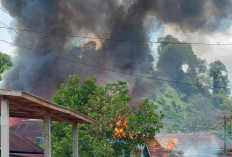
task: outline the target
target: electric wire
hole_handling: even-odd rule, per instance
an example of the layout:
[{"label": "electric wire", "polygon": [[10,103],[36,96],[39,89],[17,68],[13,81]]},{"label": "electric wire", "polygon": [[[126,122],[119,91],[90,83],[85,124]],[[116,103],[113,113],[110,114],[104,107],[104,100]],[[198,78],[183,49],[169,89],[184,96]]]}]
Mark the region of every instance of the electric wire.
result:
[{"label": "electric wire", "polygon": [[[39,51],[40,52],[45,54],[51,56],[61,59],[66,60],[70,62],[76,63],[99,69],[103,69],[105,70],[114,72],[122,74],[131,75],[131,76],[143,78],[155,80],[166,82],[178,84],[188,85],[191,86],[195,86],[200,87],[213,89],[220,88],[225,88],[223,87],[213,87],[205,85],[196,84],[185,82],[176,81],[172,80],[158,78],[154,77],[150,77],[136,74],[125,72],[119,71],[114,69],[104,68],[106,67],[101,67],[94,65],[90,65],[92,64],[85,63],[70,59],[71,58],[65,58],[65,57],[52,54],[47,53],[49,52]],[[17,44],[7,41],[3,40],[0,40],[2,42],[3,42],[19,47],[26,49],[33,50],[35,49],[31,48]],[[229,89],[231,89],[230,87]]]},{"label": "electric wire", "polygon": [[[220,46],[232,46],[232,43],[211,43],[193,42],[179,42],[157,41],[141,40],[137,40],[119,39],[109,38],[97,37],[93,37],[77,35],[69,34],[53,34],[49,32],[37,31],[24,29],[20,29],[9,27],[0,27],[0,28],[5,29],[21,31],[28,32],[32,32],[41,34],[50,35],[55,35],[66,36],[76,38],[90,39],[95,40],[113,41],[118,42],[126,42],[143,43],[160,44],[188,44],[197,45]],[[9,13],[0,7],[0,11],[1,10],[7,14],[11,16]],[[161,37],[160,39],[162,39]]]},{"label": "electric wire", "polygon": [[[198,45],[219,46],[232,46],[232,43],[211,43],[193,42],[176,42],[162,41],[158,41],[140,40],[136,40],[120,39],[110,38],[96,37],[84,36],[78,35],[66,34],[54,33],[39,31],[30,30],[26,29],[20,29],[9,27],[5,27],[1,26],[0,29],[4,29],[20,31],[25,32],[31,32],[40,34],[49,35],[66,36],[74,38],[90,39],[95,40],[102,40],[107,41],[122,42],[139,43],[143,43],[160,44],[179,44],[177,45],[185,44]],[[161,37],[160,39],[162,39]]]},{"label": "electric wire", "polygon": [[[19,33],[21,31],[12,30],[16,32],[15,33],[19,34],[20,35],[25,39],[28,41],[33,43],[34,45],[33,41],[28,38],[23,35],[25,34]],[[94,58],[90,55],[89,56],[86,52],[84,55],[86,55],[93,60],[99,64],[101,64],[101,66],[104,66],[103,63],[102,63]],[[109,78],[111,82],[115,82],[112,80],[114,80],[112,76],[110,74],[109,76],[103,75],[108,78]],[[2,22],[0,22],[0,24],[5,25],[3,26],[9,27],[7,25]],[[71,43],[72,45],[73,46],[77,48],[79,47],[75,45],[76,44]],[[98,81],[99,81],[103,84],[105,84],[105,82],[104,82],[99,79]],[[64,49],[64,52],[68,53],[68,51]],[[126,79],[126,81],[130,83],[130,80]],[[23,46],[22,48],[27,48]],[[14,46],[18,46],[20,45],[16,45]],[[55,39],[58,40],[60,39]],[[86,71],[85,73],[87,74]]]},{"label": "electric wire", "polygon": [[[88,56],[93,60],[98,63],[101,63],[99,64],[105,66],[103,64],[95,59],[91,56],[87,54],[84,54]],[[111,81],[114,80],[110,74],[109,76],[107,75],[106,77],[110,78]],[[9,13],[7,13],[8,12],[3,9],[1,7],[0,9],[5,12],[7,14],[11,16]],[[130,83],[130,79],[126,78],[122,78],[124,79],[129,83]],[[145,88],[143,89],[148,93],[150,94],[148,95],[153,95]],[[1,22],[0,23],[6,27],[7,28],[8,28],[10,27],[5,24]],[[27,38],[23,35],[23,37],[31,42],[33,42]],[[78,48],[78,46],[74,45],[71,41],[71,43],[73,46]],[[23,24],[19,19],[18,21],[22,24]],[[137,91],[141,94],[140,92],[143,92],[141,91]],[[17,32],[16,30],[12,30],[16,32]],[[139,93],[135,93],[133,94],[137,94]],[[58,40],[57,37],[56,39]],[[66,52],[65,49],[64,51]],[[114,71],[113,74],[115,73]],[[118,76],[117,74],[116,76]],[[19,29],[18,31],[19,32]],[[121,79],[121,76],[120,77]]]},{"label": "electric wire", "polygon": [[[193,44],[210,45],[232,45],[232,44],[218,44],[200,43],[182,42],[166,42],[154,41],[132,40],[117,39],[107,38],[99,38],[95,37],[81,36],[74,35],[62,34],[52,34],[52,35],[61,35],[65,36],[74,37],[91,39],[108,40],[117,41],[134,42],[142,42],[157,43],[161,44],[162,43],[179,44]],[[171,83],[184,84],[193,86],[204,87],[211,88],[211,89],[213,88],[209,86],[199,85],[191,83],[176,81],[164,79],[156,78],[152,77],[148,77],[140,75],[136,75],[131,73],[127,73],[119,71],[116,70],[103,67],[99,67],[94,65],[85,64],[87,63],[78,62],[79,64],[83,64],[87,66],[91,66],[96,68],[100,68],[106,70],[118,73],[125,74],[133,76],[146,78],[159,80],[160,81],[165,81]],[[46,32],[42,32],[30,30],[23,30],[15,28],[7,27],[0,27],[1,28],[9,29],[17,31],[22,31],[38,33],[42,34],[51,35],[51,34],[51,33]],[[62,59],[69,60],[73,62],[77,62],[70,59],[64,58],[60,56],[53,56]],[[8,14],[7,12],[0,7],[1,10]],[[224,88],[222,87],[213,87],[216,88]],[[21,46],[22,48],[26,48],[25,46]],[[76,47],[78,47],[74,45],[75,44],[71,44],[73,45]],[[18,46],[20,45],[16,45],[14,46]],[[1,21],[0,23],[2,23]],[[13,44],[12,42],[11,44]]]},{"label": "electric wire", "polygon": [[[196,84],[181,82],[169,80],[161,79],[160,78],[148,77],[134,74],[126,73],[114,70],[115,69],[110,69],[102,67],[99,67],[85,63],[80,62],[68,59],[61,56],[60,56],[49,54],[51,56],[71,62],[77,63],[96,68],[100,68],[106,70],[118,73],[129,75],[137,77],[142,77],[144,78],[156,80],[169,82],[170,83],[175,83],[189,85],[205,87],[213,89],[209,86],[196,85]],[[52,34],[55,35],[59,35],[73,37],[88,39],[102,40],[106,40],[124,42],[141,42],[146,43],[144,42],[151,43],[156,43],[161,44],[161,43],[180,44],[189,44],[208,45],[232,45],[232,44],[220,44],[214,43],[216,44],[202,43],[193,43],[187,42],[183,43],[165,42],[152,41],[136,40],[128,40],[120,39],[102,38],[90,37],[86,36],[82,36],[63,34]],[[44,32],[40,32],[28,30],[22,30],[14,28],[8,27],[0,27],[1,28],[3,28],[11,30],[28,32],[32,32],[36,33],[45,34],[49,35],[51,33]],[[13,43],[7,41],[1,40],[0,41],[19,47],[26,49],[33,50],[35,49],[31,48]],[[8,13],[1,8],[0,9],[1,10],[8,14]],[[77,47],[76,45],[72,44],[73,46]],[[215,87],[218,88],[224,88],[222,87]],[[45,53],[49,53],[47,52],[42,52]]]},{"label": "electric wire", "polygon": [[[224,88],[222,87],[213,87],[213,88],[209,86],[201,85],[185,82],[176,81],[164,79],[152,77],[142,76],[143,75],[138,75],[131,73],[123,72],[113,69],[111,69],[103,67],[99,67],[95,65],[91,65],[86,63],[75,61],[70,59],[55,55],[51,55],[54,57],[55,57],[66,60],[80,64],[97,68],[99,68],[110,71],[123,74],[139,77],[156,80],[168,82],[170,83],[183,84],[187,85],[200,87],[213,89],[218,88]],[[52,34],[55,35],[61,35],[65,36],[91,39],[108,40],[124,42],[137,42],[160,43],[180,44],[191,44],[210,45],[232,45],[232,44],[217,44],[201,43],[179,42],[166,42],[154,41],[138,40],[134,40],[118,39],[106,38],[102,38],[83,36],[74,35],[64,34]],[[46,32],[42,32],[30,30],[23,30],[15,28],[7,27],[0,27],[1,28],[9,29],[17,31],[22,31],[38,33],[42,34],[51,35],[51,33]],[[27,47],[21,45],[17,45],[13,43],[8,42],[9,44],[13,44],[13,45],[28,49]],[[0,7],[1,10],[8,14],[5,10]],[[4,42],[3,40],[0,41]],[[72,44],[72,45],[76,46],[73,44]],[[33,49],[31,48],[29,48],[29,49]],[[46,53],[48,52],[43,52]],[[6,40],[5,42],[7,42]]]}]

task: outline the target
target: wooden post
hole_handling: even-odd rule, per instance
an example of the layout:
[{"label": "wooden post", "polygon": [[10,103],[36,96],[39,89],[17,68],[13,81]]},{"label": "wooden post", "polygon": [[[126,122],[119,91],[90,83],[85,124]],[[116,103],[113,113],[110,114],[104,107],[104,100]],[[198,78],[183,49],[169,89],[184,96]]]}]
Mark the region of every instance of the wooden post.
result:
[{"label": "wooden post", "polygon": [[73,144],[72,149],[73,147],[73,157],[78,157],[78,124],[76,123],[74,124],[73,125],[73,130],[72,134],[73,132],[72,138]]},{"label": "wooden post", "polygon": [[1,100],[1,157],[9,157],[9,101],[7,100]]},{"label": "wooden post", "polygon": [[44,117],[44,157],[51,157],[51,129],[50,118],[50,114],[48,113],[46,113]]}]

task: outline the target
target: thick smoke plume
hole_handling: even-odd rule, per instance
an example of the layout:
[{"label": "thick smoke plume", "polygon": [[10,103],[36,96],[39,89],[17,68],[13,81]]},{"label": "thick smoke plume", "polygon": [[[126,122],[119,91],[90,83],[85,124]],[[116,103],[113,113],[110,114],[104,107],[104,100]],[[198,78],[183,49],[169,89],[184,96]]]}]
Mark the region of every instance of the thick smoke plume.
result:
[{"label": "thick smoke plume", "polygon": [[[143,74],[149,73],[153,68],[153,60],[148,43],[144,42],[113,41],[105,40],[95,40],[86,44],[86,39],[78,38],[72,38],[63,34],[76,34],[84,36],[93,35],[96,37],[111,38],[117,40],[131,40],[142,41],[149,40],[144,26],[144,22],[151,15],[156,17],[161,23],[166,24],[175,25],[185,30],[197,31],[198,30],[206,31],[216,29],[221,20],[226,18],[231,9],[229,9],[232,5],[230,0],[161,0],[127,0],[123,1],[119,0],[71,0],[67,1],[61,0],[10,0],[2,0],[2,5],[17,21],[16,28],[42,32],[46,32],[46,34],[41,33],[21,32],[16,35],[15,42],[20,45],[31,48],[31,50],[27,50],[22,48],[18,48],[18,56],[17,61],[12,69],[6,73],[3,78],[5,88],[24,90],[46,98],[50,98],[51,94],[55,91],[59,83],[65,81],[70,74],[78,74],[84,77],[95,74],[99,76],[101,80],[120,79],[129,80],[132,89],[138,90],[135,85],[139,80],[128,78],[130,76],[121,75],[102,69],[97,69],[68,61],[53,56],[59,56],[73,60],[77,62],[84,62],[96,66],[102,67],[102,66],[124,72]],[[81,43],[79,47],[73,46],[72,42]],[[97,49],[98,44],[102,45]]]}]

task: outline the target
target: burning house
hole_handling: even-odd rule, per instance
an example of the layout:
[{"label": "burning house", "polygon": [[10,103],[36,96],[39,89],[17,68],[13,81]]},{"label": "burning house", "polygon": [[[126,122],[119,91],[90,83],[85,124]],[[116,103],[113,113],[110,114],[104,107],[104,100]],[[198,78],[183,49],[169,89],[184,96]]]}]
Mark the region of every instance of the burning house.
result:
[{"label": "burning house", "polygon": [[[209,132],[198,132],[196,133],[186,133],[166,134],[158,134],[156,137],[155,141],[157,140],[160,145],[158,148],[161,146],[165,147],[165,145],[167,149],[170,149],[175,150],[179,152],[183,152],[183,156],[186,157],[217,157],[221,155],[224,149],[224,141],[218,137],[213,133]],[[227,145],[227,149],[232,149],[232,145],[228,144]],[[157,146],[154,147],[157,149]]]},{"label": "burning house", "polygon": [[[197,133],[187,133],[165,134],[159,134],[149,143],[147,147],[144,147],[143,152],[142,150],[141,154],[145,152],[149,152],[149,153],[148,157],[224,157],[224,141],[216,136],[214,133],[208,132],[199,132]],[[227,143],[227,157],[232,156],[232,145]]]},{"label": "burning house", "polygon": [[170,138],[167,143],[163,144],[165,143],[160,143],[155,137],[150,143],[148,147],[151,154],[151,157],[181,157],[183,156],[183,152],[182,151],[178,151],[177,149],[174,141],[173,138]]}]

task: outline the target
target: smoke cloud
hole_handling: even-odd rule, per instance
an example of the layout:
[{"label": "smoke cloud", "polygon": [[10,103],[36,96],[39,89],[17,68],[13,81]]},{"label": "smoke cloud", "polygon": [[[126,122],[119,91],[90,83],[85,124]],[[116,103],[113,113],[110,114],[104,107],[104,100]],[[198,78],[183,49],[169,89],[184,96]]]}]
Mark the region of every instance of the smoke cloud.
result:
[{"label": "smoke cloud", "polygon": [[[149,15],[155,16],[161,23],[166,24],[175,25],[184,30],[196,31],[200,30],[203,32],[216,29],[222,20],[228,18],[228,14],[231,14],[231,8],[232,4],[230,0],[162,0],[127,0],[123,1],[119,0],[71,0],[67,1],[61,0],[10,0],[2,0],[2,5],[17,21],[17,28],[22,29],[46,32],[46,34],[31,33],[31,32],[18,33],[15,38],[16,43],[33,49],[27,50],[22,48],[18,48],[18,56],[17,61],[12,69],[3,75],[4,88],[24,90],[49,99],[57,87],[60,82],[64,82],[70,74],[78,74],[85,77],[94,74],[99,76],[102,80],[121,79],[128,80],[131,89],[137,90],[141,87],[136,85],[141,79],[129,78],[127,76],[102,69],[95,69],[85,65],[71,63],[68,61],[53,56],[61,56],[78,62],[82,62],[96,66],[109,68],[124,72],[140,74],[146,74],[152,71],[154,58],[152,57],[150,48],[147,42],[112,41],[106,40],[94,40],[86,44],[86,40],[81,38],[72,38],[62,34],[76,34],[85,36],[92,34],[97,37],[111,38],[118,40],[132,40],[143,41],[148,40],[147,31],[144,25],[144,21],[148,19]],[[79,47],[73,46],[72,42],[80,42]],[[96,49],[96,44],[101,44],[100,48]]]}]

